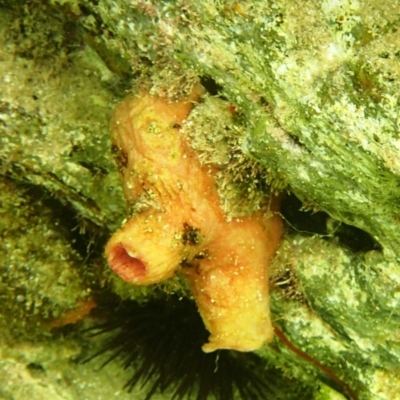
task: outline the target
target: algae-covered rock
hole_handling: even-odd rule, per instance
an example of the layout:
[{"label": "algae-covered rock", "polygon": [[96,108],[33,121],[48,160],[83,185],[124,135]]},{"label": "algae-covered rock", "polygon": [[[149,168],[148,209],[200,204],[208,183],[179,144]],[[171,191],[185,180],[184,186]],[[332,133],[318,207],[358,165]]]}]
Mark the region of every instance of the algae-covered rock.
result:
[{"label": "algae-covered rock", "polygon": [[[218,189],[223,199],[243,197],[232,212],[239,213],[271,191],[295,194],[302,204],[281,206],[288,231],[271,271],[273,320],[295,346],[314,358],[299,357],[278,339],[258,353],[285,373],[313,387],[316,399],[335,399],[340,393],[362,399],[396,399],[400,386],[397,376],[399,351],[399,171],[400,7],[390,0],[300,2],[291,0],[259,1],[48,0],[46,1],[0,1],[0,171],[2,176],[1,209],[5,216],[0,222],[5,244],[1,292],[10,308],[4,319],[11,321],[14,312],[22,322],[20,333],[29,328],[31,310],[38,310],[36,322],[70,309],[72,304],[111,281],[111,291],[141,300],[152,296],[152,288],[134,289],[111,277],[101,257],[101,245],[128,214],[110,149],[109,121],[114,105],[130,91],[146,86],[154,94],[166,96],[172,101],[200,81],[209,93],[188,120],[187,134],[204,161],[227,166],[229,173],[220,177]],[[33,200],[32,191],[56,198],[76,223],[76,235],[54,211],[54,202]],[[51,248],[62,256],[63,275],[55,276],[59,268],[51,258]],[[166,291],[184,293],[179,276],[167,285]],[[33,275],[20,264],[28,258],[35,267]],[[72,239],[85,245],[78,251],[71,243]],[[92,275],[80,272],[95,264]],[[4,270],[16,260],[17,270]],[[16,303],[11,306],[12,293],[16,293]],[[315,226],[309,222],[321,214]],[[31,275],[35,285],[26,282]],[[64,226],[56,230],[57,220]]]},{"label": "algae-covered rock", "polygon": [[[79,274],[83,261],[79,253],[74,248],[73,239],[68,236],[63,219],[61,215],[46,207],[46,199],[32,198],[32,188],[22,188],[11,181],[3,178],[0,184],[1,191],[0,226],[0,233],[2,240],[0,255],[2,261],[1,268],[1,295],[3,308],[3,317],[8,325],[12,326],[15,333],[25,336],[28,328],[30,336],[39,324],[42,328],[45,323],[62,316],[66,312],[79,307],[79,303],[86,301],[91,294],[90,290],[83,281],[83,274]],[[68,247],[68,239],[72,240]]]},{"label": "algae-covered rock", "polygon": [[3,172],[23,181],[44,187],[66,204],[72,204],[82,218],[88,219],[99,225],[115,229],[119,224],[124,207],[119,186],[119,181],[109,149],[108,121],[116,99],[110,87],[113,83],[112,73],[106,68],[97,55],[88,48],[80,49],[80,41],[69,43],[70,49],[64,41],[73,40],[78,28],[67,21],[62,14],[38,2],[17,3],[13,9],[2,12],[2,24],[0,73],[2,77],[1,96],[1,119],[2,123],[1,156]]}]

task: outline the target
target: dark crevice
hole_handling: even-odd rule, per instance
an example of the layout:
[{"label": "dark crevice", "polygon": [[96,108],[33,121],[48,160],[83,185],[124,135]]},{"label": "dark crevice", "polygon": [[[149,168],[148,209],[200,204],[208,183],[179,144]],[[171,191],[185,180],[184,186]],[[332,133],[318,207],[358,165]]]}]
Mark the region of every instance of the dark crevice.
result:
[{"label": "dark crevice", "polygon": [[202,86],[206,89],[208,93],[214,96],[220,95],[222,91],[223,87],[219,84],[212,78],[209,76],[201,76],[200,78],[200,82]]},{"label": "dark crevice", "polygon": [[[294,194],[290,193],[283,198],[281,205],[281,212],[286,223],[287,231],[290,233],[296,232],[307,236],[314,235],[320,235],[327,240],[335,240],[355,253],[382,249],[381,245],[367,232],[357,227],[341,222],[332,220],[330,216],[326,212],[320,211],[315,212],[307,209],[300,200]],[[334,225],[334,229],[328,229],[328,224]]]},{"label": "dark crevice", "polygon": [[54,224],[62,233],[71,246],[82,258],[87,260],[90,256],[102,254],[108,233],[103,229],[92,222],[79,217],[78,212],[72,206],[64,204],[49,192],[41,187],[26,183],[17,184],[24,190],[25,195],[29,202],[37,208],[37,212],[42,212],[47,214],[51,213],[51,219]]},{"label": "dark crevice", "polygon": [[327,235],[327,220],[329,216],[326,212],[314,212],[309,210],[305,210],[302,202],[293,193],[289,193],[282,199],[281,206],[281,212],[286,222],[288,232],[298,232],[305,235],[313,235],[318,234],[323,235]]}]

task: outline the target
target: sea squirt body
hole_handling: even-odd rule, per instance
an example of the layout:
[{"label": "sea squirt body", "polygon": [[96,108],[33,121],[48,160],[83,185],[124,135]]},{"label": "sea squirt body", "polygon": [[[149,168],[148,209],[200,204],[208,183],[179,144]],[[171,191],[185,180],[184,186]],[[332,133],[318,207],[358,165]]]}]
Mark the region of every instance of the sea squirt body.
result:
[{"label": "sea squirt body", "polygon": [[122,178],[125,196],[129,204],[135,205],[136,211],[111,238],[106,247],[106,257],[111,268],[125,280],[140,285],[155,283],[171,277],[179,267],[188,280],[203,320],[210,333],[209,342],[202,347],[207,352],[223,348],[244,351],[254,350],[272,339],[273,333],[269,308],[268,277],[268,266],[279,244],[283,230],[281,219],[276,212],[277,200],[272,201],[273,207],[258,211],[251,216],[229,220],[221,209],[215,179],[216,167],[201,164],[197,155],[189,146],[180,131],[181,125],[200,96],[201,88],[195,87],[191,94],[181,101],[170,103],[165,98],[153,97],[143,91],[136,97],[129,97],[117,106],[112,122],[112,140]]}]

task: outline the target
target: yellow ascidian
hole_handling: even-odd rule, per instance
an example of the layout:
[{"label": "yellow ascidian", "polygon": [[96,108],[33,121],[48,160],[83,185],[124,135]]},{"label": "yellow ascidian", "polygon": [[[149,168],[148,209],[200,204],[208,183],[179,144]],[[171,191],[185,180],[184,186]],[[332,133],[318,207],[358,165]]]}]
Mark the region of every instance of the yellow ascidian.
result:
[{"label": "yellow ascidian", "polygon": [[196,153],[188,144],[180,128],[200,97],[203,89],[197,85],[186,99],[170,103],[167,99],[152,96],[146,92],[129,97],[117,106],[112,122],[112,140],[122,178],[125,196],[129,204],[133,205],[134,213],[110,239],[105,250],[106,258],[113,271],[132,284],[143,285],[152,284],[167,279],[179,271],[187,278],[206,328],[210,333],[209,342],[202,347],[206,353],[221,349],[232,349],[242,351],[252,351],[273,339],[273,332],[269,308],[268,267],[281,239],[283,228],[281,217],[277,214],[278,200],[269,201],[269,206],[245,217],[228,219],[221,208],[215,178],[218,167],[211,165],[202,165]]}]

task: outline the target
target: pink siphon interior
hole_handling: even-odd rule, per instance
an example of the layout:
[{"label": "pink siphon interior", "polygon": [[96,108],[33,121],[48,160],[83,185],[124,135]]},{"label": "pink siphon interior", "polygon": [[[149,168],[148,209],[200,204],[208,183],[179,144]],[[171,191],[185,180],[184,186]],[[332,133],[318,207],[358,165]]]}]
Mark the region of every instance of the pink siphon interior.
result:
[{"label": "pink siphon interior", "polygon": [[111,252],[108,257],[108,261],[110,266],[114,272],[121,276],[124,280],[129,281],[135,280],[146,275],[146,266],[143,261],[135,257],[130,256],[127,251],[122,244],[118,244]]}]

